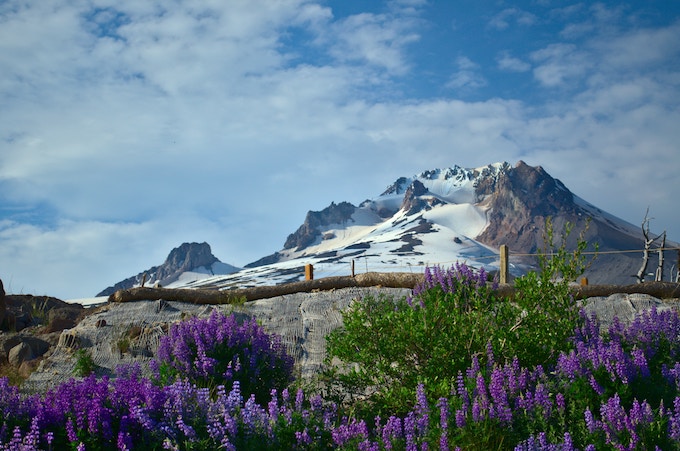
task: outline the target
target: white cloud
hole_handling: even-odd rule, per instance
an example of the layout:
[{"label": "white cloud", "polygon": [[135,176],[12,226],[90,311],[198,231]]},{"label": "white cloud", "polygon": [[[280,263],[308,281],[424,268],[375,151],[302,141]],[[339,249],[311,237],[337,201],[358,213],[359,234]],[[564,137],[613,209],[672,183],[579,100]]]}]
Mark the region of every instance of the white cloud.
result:
[{"label": "white cloud", "polygon": [[533,52],[530,56],[532,60],[536,63],[533,73],[537,81],[547,87],[557,87],[580,80],[592,67],[594,62],[582,51],[576,46],[572,44],[557,43]]},{"label": "white cloud", "polygon": [[522,26],[531,26],[537,21],[537,17],[533,14],[517,8],[507,8],[494,16],[488,23],[488,27],[500,30],[507,30],[511,25],[510,21]]},{"label": "white cloud", "polygon": [[[412,52],[418,51],[425,28],[419,15],[423,1],[404,1],[388,4],[384,12],[338,16],[329,6],[300,0],[179,3],[166,10],[163,2],[97,0],[98,16],[88,23],[94,10],[89,3],[24,2],[16,13],[0,15],[0,195],[3,204],[30,211],[38,205],[48,206],[54,217],[26,224],[13,216],[0,224],[0,277],[14,289],[67,296],[92,294],[119,280],[163,261],[170,249],[186,241],[208,241],[219,259],[239,266],[275,251],[303,220],[307,209],[322,209],[332,200],[357,202],[378,194],[397,177],[454,164],[472,167],[505,160],[540,164],[584,198],[633,222],[649,203],[660,226],[678,223],[673,194],[677,192],[679,75],[672,62],[678,59],[679,26],[621,30],[611,24],[602,34],[559,36],[537,49],[532,45],[519,48],[506,41],[490,55],[458,56],[448,84],[452,97],[412,98],[391,95],[404,80],[420,77]],[[456,99],[457,94],[493,90],[493,76],[477,61],[494,61],[499,69],[535,77],[537,101],[493,97],[472,103]],[[532,18],[507,9],[494,27],[518,24],[531,25]],[[574,23],[584,9],[560,12]],[[601,24],[617,21],[601,12]],[[86,271],[87,283],[71,278]],[[429,48],[438,57],[450,53]]]},{"label": "white cloud", "polygon": [[509,52],[505,51],[498,55],[497,58],[498,67],[502,70],[513,72],[525,72],[531,70],[531,65],[528,63],[518,58],[511,56]]},{"label": "white cloud", "polygon": [[409,17],[393,18],[383,14],[361,13],[346,18],[335,23],[329,27],[330,33],[324,34],[320,41],[324,44],[331,43],[330,53],[340,62],[350,62],[367,63],[371,66],[388,71],[393,74],[403,74],[408,71],[410,66],[404,53],[408,45],[419,40],[419,35],[413,31],[415,20]]},{"label": "white cloud", "polygon": [[468,58],[464,56],[459,56],[456,60],[457,71],[452,74],[446,85],[447,88],[459,90],[462,89],[473,90],[486,85],[487,83],[485,79],[481,73],[479,65]]}]

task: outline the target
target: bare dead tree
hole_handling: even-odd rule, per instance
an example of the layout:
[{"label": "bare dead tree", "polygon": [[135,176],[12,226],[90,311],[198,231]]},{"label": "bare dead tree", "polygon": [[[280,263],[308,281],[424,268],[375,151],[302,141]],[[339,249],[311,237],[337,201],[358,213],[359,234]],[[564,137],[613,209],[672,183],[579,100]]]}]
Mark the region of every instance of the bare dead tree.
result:
[{"label": "bare dead tree", "polygon": [[666,231],[664,231],[661,236],[661,242],[657,251],[659,259],[658,265],[655,274],[655,281],[660,282],[663,280],[664,255],[664,251],[666,239]]},{"label": "bare dead tree", "polygon": [[656,239],[659,238],[658,236],[654,238],[650,238],[649,225],[651,218],[648,217],[649,211],[648,207],[645,216],[642,222],[642,230],[644,238],[643,261],[642,265],[636,276],[637,283],[643,283],[645,275],[649,261],[649,251],[651,246]]}]

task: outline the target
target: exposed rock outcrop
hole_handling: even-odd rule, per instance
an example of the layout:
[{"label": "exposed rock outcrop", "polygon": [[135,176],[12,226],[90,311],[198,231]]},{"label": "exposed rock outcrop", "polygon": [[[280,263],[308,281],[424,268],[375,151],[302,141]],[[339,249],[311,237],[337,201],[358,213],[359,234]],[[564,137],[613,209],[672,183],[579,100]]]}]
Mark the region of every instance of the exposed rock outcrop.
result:
[{"label": "exposed rock outcrop", "polygon": [[437,198],[432,196],[427,196],[429,190],[418,180],[414,180],[405,191],[401,209],[405,211],[407,215],[412,215],[422,211],[427,211],[434,207],[434,206],[444,204],[444,202]]},{"label": "exposed rock outcrop", "polygon": [[144,279],[145,284],[152,285],[156,283],[163,285],[171,283],[176,280],[183,273],[194,269],[203,267],[208,268],[219,261],[212,253],[209,244],[205,242],[199,243],[184,243],[171,251],[166,260],[162,265],[153,267],[134,276],[117,283],[96,295],[99,296],[107,296],[121,289],[127,289],[141,284]]},{"label": "exposed rock outcrop", "polygon": [[[490,208],[488,225],[475,240],[496,248],[502,244],[507,244],[512,252],[529,254],[542,250],[544,246],[545,224],[547,217],[552,218],[556,244],[561,241],[560,235],[566,223],[573,225],[573,232],[567,240],[567,249],[575,249],[579,233],[586,228],[586,224],[593,215],[580,204],[562,182],[552,177],[540,166],[532,167],[520,160],[515,167],[501,171],[496,176],[479,178],[476,187],[476,196],[483,200],[482,204]],[[622,231],[602,214],[590,223],[583,239],[590,243],[589,251],[593,250],[596,242],[600,251],[642,248],[642,241]],[[613,283],[624,284],[632,282],[635,267],[639,265],[637,256],[633,254],[605,254],[598,257],[597,263],[586,274],[593,283]]]},{"label": "exposed rock outcrop", "polygon": [[331,205],[320,211],[309,211],[303,224],[299,227],[297,231],[289,235],[284,245],[284,249],[291,249],[295,248],[298,251],[303,249],[314,243],[321,235],[321,227],[327,226],[333,224],[343,224],[352,220],[351,218],[356,209],[354,205],[348,202],[342,202],[338,204],[332,202]]}]

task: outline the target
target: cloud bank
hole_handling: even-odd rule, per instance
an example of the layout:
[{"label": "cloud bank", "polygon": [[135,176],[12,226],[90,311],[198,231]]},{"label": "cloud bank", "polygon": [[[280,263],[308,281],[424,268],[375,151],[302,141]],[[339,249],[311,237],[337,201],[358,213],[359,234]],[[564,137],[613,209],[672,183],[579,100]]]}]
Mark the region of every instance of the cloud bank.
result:
[{"label": "cloud bank", "polygon": [[360,202],[379,193],[397,177],[455,164],[471,168],[503,160],[541,165],[579,196],[630,222],[639,223],[649,205],[654,229],[668,229],[671,239],[680,240],[675,194],[679,191],[680,143],[680,16],[677,6],[654,10],[647,2],[576,4],[556,8],[528,2],[506,9],[486,1],[471,9],[459,10],[448,2],[407,1],[352,3],[285,0],[143,2],[94,0],[40,2],[11,0],[0,5],[0,229],[0,276],[10,290],[70,298],[89,296],[127,276],[162,262],[169,250],[185,241],[208,241],[220,260],[241,266],[278,249],[310,209],[321,209],[333,201]]}]

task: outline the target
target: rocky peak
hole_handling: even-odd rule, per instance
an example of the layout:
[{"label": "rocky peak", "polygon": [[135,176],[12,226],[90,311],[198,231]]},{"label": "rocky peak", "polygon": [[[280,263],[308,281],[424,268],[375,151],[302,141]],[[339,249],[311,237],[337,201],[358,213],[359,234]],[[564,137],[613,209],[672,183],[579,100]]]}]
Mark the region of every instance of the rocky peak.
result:
[{"label": "rocky peak", "polygon": [[480,182],[476,187],[477,197],[486,197],[486,202],[490,208],[489,225],[477,239],[486,244],[494,246],[507,243],[514,243],[514,247],[529,252],[534,250],[541,245],[544,225],[547,217],[563,216],[572,219],[572,223],[578,222],[578,208],[574,203],[573,194],[558,180],[553,178],[540,166],[533,167],[520,160],[512,169],[500,172],[496,178],[488,178]]},{"label": "rocky peak", "polygon": [[338,204],[332,202],[331,205],[320,211],[309,211],[303,224],[299,227],[297,231],[289,235],[284,245],[284,249],[290,249],[294,248],[298,251],[303,249],[314,243],[321,234],[320,228],[333,224],[343,224],[351,219],[352,215],[356,209],[354,205],[348,202],[342,202]]},{"label": "rocky peak", "polygon": [[409,185],[411,180],[405,177],[400,177],[391,185],[387,187],[385,191],[380,196],[392,195],[396,195],[403,194]]},{"label": "rocky peak", "polygon": [[184,243],[171,251],[166,260],[157,273],[157,278],[162,279],[175,272],[184,272],[195,268],[204,267],[208,267],[219,260],[213,255],[209,244],[205,242],[199,243]]},{"label": "rocky peak", "polygon": [[416,179],[409,185],[404,194],[404,198],[401,207],[402,210],[406,211],[406,215],[411,215],[423,210],[428,210],[435,205],[443,203],[442,201],[432,196],[422,197],[429,193],[429,191],[423,184],[423,183]]},{"label": "rocky peak", "polygon": [[147,285],[152,285],[158,283],[162,285],[174,282],[183,273],[198,268],[204,267],[209,268],[215,263],[220,261],[212,254],[209,244],[205,242],[201,243],[192,242],[194,243],[184,243],[171,251],[166,260],[162,265],[153,267],[137,275],[124,280],[100,292],[97,296],[107,296],[120,289],[127,289],[141,284],[143,279]]}]

